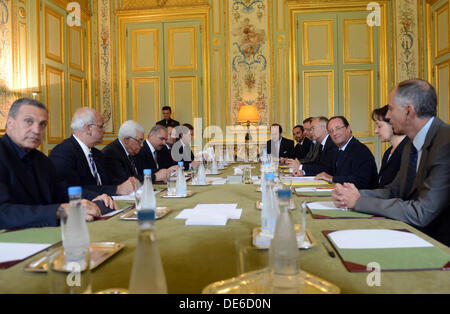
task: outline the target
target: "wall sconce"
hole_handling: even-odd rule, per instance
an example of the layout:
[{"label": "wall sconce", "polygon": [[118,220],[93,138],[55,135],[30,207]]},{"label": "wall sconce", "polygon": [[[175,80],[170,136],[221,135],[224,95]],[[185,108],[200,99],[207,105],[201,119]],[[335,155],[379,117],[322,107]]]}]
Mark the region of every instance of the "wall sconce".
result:
[{"label": "wall sconce", "polygon": [[249,128],[252,122],[253,123],[258,123],[260,120],[260,118],[256,107],[251,105],[244,105],[240,107],[239,112],[237,118],[237,122],[239,122],[247,126],[247,133],[245,137],[246,142],[247,141],[251,139]]}]

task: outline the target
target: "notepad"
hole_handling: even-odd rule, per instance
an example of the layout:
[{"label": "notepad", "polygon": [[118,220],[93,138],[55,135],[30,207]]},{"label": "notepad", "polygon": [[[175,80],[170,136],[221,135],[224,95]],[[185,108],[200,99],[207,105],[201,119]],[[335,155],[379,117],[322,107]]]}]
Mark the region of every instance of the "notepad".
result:
[{"label": "notepad", "polygon": [[185,209],[178,214],[174,219],[186,219],[185,225],[226,225],[228,219],[240,219],[242,209],[237,209],[237,203],[232,203],[230,204],[200,204],[196,205],[193,209]]},{"label": "notepad", "polygon": [[23,260],[41,251],[46,249],[53,244],[46,244],[24,243],[18,243],[0,242],[0,263],[4,263],[14,261]]},{"label": "notepad", "polygon": [[312,202],[307,204],[308,207],[312,210],[345,210],[344,208],[340,208],[335,206],[333,202],[329,201],[325,201],[327,202]]},{"label": "notepad", "polygon": [[405,229],[394,230],[390,229],[355,229],[351,230],[326,230],[322,233],[330,240],[348,271],[353,272],[365,272],[373,270],[367,265],[377,263],[381,271],[404,271],[427,270],[446,270],[450,269],[450,255],[419,236]]}]

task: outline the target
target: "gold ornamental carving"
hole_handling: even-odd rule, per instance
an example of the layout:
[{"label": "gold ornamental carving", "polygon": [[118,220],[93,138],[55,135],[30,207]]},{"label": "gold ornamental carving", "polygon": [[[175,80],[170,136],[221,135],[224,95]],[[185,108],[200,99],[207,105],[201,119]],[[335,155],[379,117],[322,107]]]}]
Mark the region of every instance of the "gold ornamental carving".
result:
[{"label": "gold ornamental carving", "polygon": [[201,5],[208,5],[208,0],[123,0],[119,10],[131,10],[154,9],[159,8],[176,7],[196,6]]}]

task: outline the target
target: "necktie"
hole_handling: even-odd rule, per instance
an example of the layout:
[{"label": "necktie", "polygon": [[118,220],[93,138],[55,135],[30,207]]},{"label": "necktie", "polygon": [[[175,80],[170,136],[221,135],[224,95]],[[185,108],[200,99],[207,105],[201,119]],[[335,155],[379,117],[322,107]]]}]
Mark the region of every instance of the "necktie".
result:
[{"label": "necktie", "polygon": [[88,155],[91,166],[93,173],[94,179],[95,177],[96,183],[97,185],[101,185],[99,174],[98,174],[95,163],[92,156],[92,154],[90,151],[89,155]]},{"label": "necktie", "polygon": [[130,155],[128,155],[128,158],[132,167],[130,168],[132,168],[133,176],[137,176],[137,169],[134,161],[132,156]]},{"label": "necktie", "polygon": [[336,168],[337,168],[342,159],[343,155],[344,155],[344,151],[343,150],[339,150],[338,153],[336,161]]},{"label": "necktie", "polygon": [[157,169],[159,169],[159,167],[157,159],[157,152],[156,149],[153,153],[153,156],[155,164]]},{"label": "necktie", "polygon": [[417,162],[418,154],[417,150],[414,145],[411,145],[410,158],[408,166],[408,170],[407,175],[405,187],[405,195],[409,194],[413,185],[414,179],[415,181]]}]

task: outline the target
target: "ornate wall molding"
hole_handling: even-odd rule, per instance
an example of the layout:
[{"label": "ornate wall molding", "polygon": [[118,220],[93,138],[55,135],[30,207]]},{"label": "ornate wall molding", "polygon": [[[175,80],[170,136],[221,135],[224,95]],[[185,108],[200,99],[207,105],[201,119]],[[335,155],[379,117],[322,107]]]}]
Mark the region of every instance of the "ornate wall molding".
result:
[{"label": "ornate wall molding", "polygon": [[119,10],[134,10],[151,9],[173,7],[193,6],[202,5],[208,5],[210,1],[206,0],[124,0],[120,2]]}]

